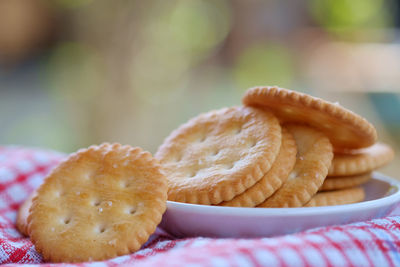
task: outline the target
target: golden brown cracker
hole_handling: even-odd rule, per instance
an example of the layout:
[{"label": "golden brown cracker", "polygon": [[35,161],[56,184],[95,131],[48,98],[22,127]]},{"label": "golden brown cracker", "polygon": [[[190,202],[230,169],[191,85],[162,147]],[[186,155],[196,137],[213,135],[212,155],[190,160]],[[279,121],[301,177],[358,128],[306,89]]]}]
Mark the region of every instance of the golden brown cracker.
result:
[{"label": "golden brown cracker", "polygon": [[19,208],[17,215],[16,224],[18,230],[25,236],[29,236],[28,229],[28,224],[27,220],[29,215],[29,210],[31,206],[33,198],[36,196],[36,190],[29,195],[29,196],[23,203]]},{"label": "golden brown cracker", "polygon": [[312,128],[305,126],[293,124],[284,125],[294,137],[297,145],[297,157],[295,165],[288,178],[281,188],[276,191],[272,196],[268,198],[257,207],[300,207],[307,203],[318,190],[323,183],[328,171],[333,155],[332,146],[327,137],[322,133]]},{"label": "golden brown cracker", "polygon": [[364,200],[365,196],[365,190],[361,187],[354,187],[352,188],[344,189],[332,191],[322,192],[317,193],[308,203],[303,206],[308,207],[329,206],[338,205],[350,204],[360,202]]},{"label": "golden brown cracker", "polygon": [[251,107],[231,107],[209,112],[195,117],[171,133],[157,151],[156,156],[161,162],[168,181],[169,188],[168,199],[172,201],[203,204],[215,204],[232,199],[236,195],[240,194],[260,180],[270,168],[278,154],[281,142],[281,129],[278,121],[273,114]]},{"label": "golden brown cracker", "polygon": [[329,168],[328,176],[347,176],[361,174],[365,173],[370,172],[385,165],[394,159],[394,152],[392,148],[388,145],[383,143],[378,143],[366,148],[354,150],[346,150],[339,152],[335,152],[330,169]]},{"label": "golden brown cracker", "polygon": [[103,144],[78,151],[63,162],[52,171],[37,191],[37,195],[33,200],[28,219],[30,237],[37,251],[41,253],[46,261],[59,262],[77,262],[102,260],[126,254],[138,250],[141,246],[155,230],[160,221],[166,208],[167,190],[167,182],[158,163],[149,152],[144,151],[140,148],[134,148],[117,144]]},{"label": "golden brown cracker", "polygon": [[292,135],[282,126],[282,142],[279,153],[270,170],[254,185],[241,194],[237,195],[231,200],[220,203],[219,205],[223,206],[252,207],[256,206],[264,201],[276,191],[286,180],[296,161],[296,155],[297,151],[296,144]]},{"label": "golden brown cracker", "polygon": [[319,190],[320,191],[336,190],[341,189],[357,186],[363,184],[367,182],[371,179],[371,173],[365,173],[367,174],[355,175],[356,176],[330,177],[328,176]]},{"label": "golden brown cracker", "polygon": [[377,139],[377,134],[374,126],[365,119],[351,111],[333,103],[306,94],[277,87],[270,87],[258,87],[249,89],[245,94],[242,101],[245,105],[253,106],[264,107],[273,112],[283,122],[291,122],[307,124],[320,130],[328,137],[335,148],[358,148],[367,147],[375,143]]}]

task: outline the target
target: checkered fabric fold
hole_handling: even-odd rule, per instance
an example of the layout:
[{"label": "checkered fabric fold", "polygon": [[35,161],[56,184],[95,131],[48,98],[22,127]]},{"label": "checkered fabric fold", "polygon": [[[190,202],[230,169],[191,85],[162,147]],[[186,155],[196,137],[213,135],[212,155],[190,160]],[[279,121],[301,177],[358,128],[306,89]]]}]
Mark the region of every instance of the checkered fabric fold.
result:
[{"label": "checkered fabric fold", "polygon": [[[204,238],[200,237],[194,238],[177,239],[160,229],[156,231],[139,251],[128,255],[101,262],[93,262],[73,264],[79,266],[115,266],[119,265],[134,266],[254,266],[400,266],[400,216],[395,216],[400,213],[396,211],[389,216],[381,219],[338,226],[332,226],[314,229],[295,234],[270,238],[236,239]],[[0,264],[7,266],[34,264],[45,266],[62,265],[44,263],[42,258],[28,238],[23,237],[15,227],[16,214],[19,207],[28,195],[39,186],[45,176],[65,155],[52,151],[16,147],[0,147]]]}]

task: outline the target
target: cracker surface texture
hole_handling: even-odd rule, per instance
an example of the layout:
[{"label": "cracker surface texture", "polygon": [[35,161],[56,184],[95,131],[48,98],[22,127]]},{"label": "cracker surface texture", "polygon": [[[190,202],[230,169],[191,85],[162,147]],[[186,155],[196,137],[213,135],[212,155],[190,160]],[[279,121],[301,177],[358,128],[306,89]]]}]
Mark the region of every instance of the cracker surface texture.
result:
[{"label": "cracker surface texture", "polygon": [[249,89],[245,94],[242,100],[244,105],[263,107],[274,112],[275,115],[283,122],[303,123],[316,128],[323,132],[328,137],[335,148],[358,148],[367,147],[374,144],[377,139],[377,135],[375,127],[365,119],[351,111],[339,105],[302,93],[282,88],[272,86],[270,87],[257,87]]},{"label": "cracker surface texture", "polygon": [[293,168],[296,161],[297,148],[293,137],[288,130],[282,127],[282,142],[279,153],[270,170],[254,185],[241,194],[237,195],[231,200],[220,203],[219,205],[223,206],[246,207],[254,207],[261,203],[270,196],[278,189],[279,189],[287,179],[289,174]]},{"label": "cracker surface texture", "polygon": [[365,190],[361,187],[355,187],[353,188],[343,189],[339,190],[324,192],[317,193],[308,203],[303,206],[308,207],[329,206],[338,205],[350,204],[360,202],[364,200],[365,196]]},{"label": "cracker surface texture", "polygon": [[52,171],[38,190],[33,202],[28,219],[29,227],[29,233],[37,251],[41,253],[46,261],[59,262],[73,262],[98,261],[130,253],[139,249],[156,229],[166,208],[167,190],[167,183],[158,163],[149,153],[137,148],[106,143],[99,146],[93,146],[79,151],[71,156]]},{"label": "cracker surface texture", "polygon": [[394,152],[392,148],[388,145],[383,143],[377,143],[369,147],[361,149],[353,150],[346,150],[339,153],[336,152],[334,155],[331,166],[328,173],[328,176],[346,176],[366,173],[370,172],[387,164],[394,159]]},{"label": "cracker surface texture", "polygon": [[297,147],[297,156],[295,165],[288,178],[281,188],[276,191],[272,196],[268,198],[257,207],[300,207],[307,203],[318,190],[323,183],[327,174],[333,155],[333,150],[328,138],[322,133],[312,128],[305,126],[293,124],[284,125],[294,137]]},{"label": "cracker surface texture", "polygon": [[171,133],[160,147],[155,155],[160,161],[168,181],[168,199],[173,201],[202,204],[217,204],[221,202],[230,200],[235,196],[243,192],[260,180],[271,167],[279,151],[281,142],[281,128],[277,119],[273,114],[262,110],[250,107],[231,107],[209,112],[195,117]]}]

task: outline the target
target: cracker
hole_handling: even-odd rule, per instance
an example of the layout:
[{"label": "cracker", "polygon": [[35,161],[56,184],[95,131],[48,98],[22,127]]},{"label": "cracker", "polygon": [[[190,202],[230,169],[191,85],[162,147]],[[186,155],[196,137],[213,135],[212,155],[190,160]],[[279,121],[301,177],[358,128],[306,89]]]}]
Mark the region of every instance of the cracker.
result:
[{"label": "cracker", "polygon": [[317,193],[308,203],[303,206],[305,207],[311,207],[326,206],[341,205],[355,203],[363,201],[365,197],[365,190],[361,187],[355,187],[351,188],[332,191],[324,192]]},{"label": "cracker", "polygon": [[28,229],[28,224],[27,220],[29,215],[29,210],[31,206],[33,198],[36,196],[36,190],[29,195],[29,196],[23,203],[19,208],[17,215],[16,224],[18,230],[25,236],[29,236]]},{"label": "cracker", "polygon": [[316,128],[323,132],[328,137],[335,148],[358,148],[367,147],[375,143],[377,136],[376,130],[372,124],[360,116],[340,106],[312,96],[305,94],[277,87],[256,87],[248,90],[241,101],[246,105],[268,108],[283,122],[293,122],[306,124]]},{"label": "cracker", "polygon": [[168,181],[168,199],[173,201],[202,204],[217,204],[223,201],[231,200],[234,196],[240,194],[260,180],[270,168],[279,151],[281,140],[281,130],[278,120],[273,114],[251,107],[231,107],[209,112],[195,117],[171,133],[160,147],[155,155],[161,162]]},{"label": "cracker", "polygon": [[37,195],[33,200],[28,219],[30,237],[37,251],[41,253],[46,261],[59,262],[75,262],[103,260],[132,252],[138,250],[141,246],[155,230],[160,221],[166,208],[167,190],[167,182],[157,161],[148,153],[139,148],[106,143],[99,146],[93,146],[79,151],[71,156],[52,171],[38,190]]},{"label": "cracker", "polygon": [[330,169],[329,168],[328,176],[347,176],[360,174],[370,172],[387,164],[394,159],[394,152],[392,148],[388,145],[383,143],[377,143],[369,147],[361,149],[353,150],[346,150],[339,152],[335,152]]},{"label": "cracker", "polygon": [[371,173],[365,173],[367,174],[355,175],[356,176],[330,177],[328,176],[319,190],[320,191],[336,190],[341,189],[357,186],[363,184],[367,182],[371,179]]},{"label": "cracker", "polygon": [[323,183],[328,171],[333,155],[332,146],[327,137],[322,133],[310,127],[300,125],[290,124],[285,126],[294,137],[297,147],[297,157],[295,165],[286,182],[270,197],[264,202],[257,207],[300,207],[307,203],[318,190]]},{"label": "cracker", "polygon": [[231,200],[220,203],[219,205],[223,206],[252,207],[256,206],[264,201],[276,191],[287,179],[290,172],[293,168],[296,161],[296,155],[297,151],[296,144],[293,137],[288,130],[282,127],[282,142],[279,153],[270,170],[254,185],[241,194],[236,196]]}]

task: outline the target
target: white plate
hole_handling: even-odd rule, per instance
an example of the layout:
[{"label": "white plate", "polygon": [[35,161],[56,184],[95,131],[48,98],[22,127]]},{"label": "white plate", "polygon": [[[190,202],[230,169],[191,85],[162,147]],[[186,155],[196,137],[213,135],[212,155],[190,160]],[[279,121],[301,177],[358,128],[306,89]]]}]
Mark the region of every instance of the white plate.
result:
[{"label": "white plate", "polygon": [[390,213],[396,207],[400,200],[400,182],[393,178],[388,177],[378,173],[374,173],[372,179],[364,185],[366,193],[366,200],[360,203],[344,205],[324,207],[294,208],[242,208],[211,206],[190,204],[168,201],[167,208],[160,226],[168,232],[176,236],[242,237],[257,237],[281,235],[293,233],[316,227],[338,224],[342,224],[384,217]]}]

